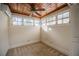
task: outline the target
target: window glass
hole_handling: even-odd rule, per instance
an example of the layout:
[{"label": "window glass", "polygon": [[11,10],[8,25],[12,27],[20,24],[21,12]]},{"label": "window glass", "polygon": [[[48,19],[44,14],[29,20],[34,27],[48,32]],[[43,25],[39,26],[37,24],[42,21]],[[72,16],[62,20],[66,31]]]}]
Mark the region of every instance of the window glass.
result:
[{"label": "window glass", "polygon": [[22,18],[16,17],[14,15],[13,20],[13,25],[22,25]]},{"label": "window glass", "polygon": [[53,20],[52,17],[48,17],[50,18],[47,18],[47,22],[51,22]]},{"label": "window glass", "polygon": [[46,25],[46,23],[43,23],[42,26]]},{"label": "window glass", "polygon": [[62,20],[57,20],[57,24],[62,24],[63,23]]},{"label": "window glass", "polygon": [[18,22],[22,22],[22,18],[20,17],[18,17],[17,20]]},{"label": "window glass", "polygon": [[62,19],[62,14],[58,14],[57,19],[59,19],[57,20]]},{"label": "window glass", "polygon": [[69,17],[69,12],[65,12],[64,14],[63,12],[63,18],[65,18]]},{"label": "window glass", "polygon": [[22,19],[23,18],[19,17],[17,19],[17,25],[22,25]]},{"label": "window glass", "polygon": [[55,25],[56,23],[56,21],[53,21],[52,24]]},{"label": "window glass", "polygon": [[27,22],[25,18],[23,21],[24,26],[25,25],[27,25]]},{"label": "window glass", "polygon": [[12,20],[13,22],[18,20],[17,19],[16,17],[12,17]]},{"label": "window glass", "polygon": [[46,25],[46,19],[42,20],[41,19],[41,24],[44,25]]},{"label": "window glass", "polygon": [[35,26],[40,26],[40,21],[38,20],[34,20],[35,22]]},{"label": "window glass", "polygon": [[69,18],[65,18],[67,19],[63,19],[63,23],[69,23]]},{"label": "window glass", "polygon": [[54,17],[51,19],[56,20],[56,16],[52,16]]},{"label": "window glass", "polygon": [[22,25],[22,22],[17,22],[17,25]]},{"label": "window glass", "polygon": [[58,13],[58,15],[54,15],[53,17],[53,15],[48,17],[49,18],[44,18],[40,21],[41,20],[35,20],[31,18],[27,17],[29,18],[25,18],[17,16],[13,16],[12,21],[13,21],[13,25],[23,25],[21,24],[26,25],[33,25],[34,23],[35,26],[48,25],[55,25],[56,23],[59,24],[69,23],[69,11],[65,11],[67,12]]},{"label": "window glass", "polygon": [[47,22],[45,21],[47,20],[42,20],[42,22],[41,20],[42,24]]},{"label": "window glass", "polygon": [[52,22],[50,21],[56,20],[56,16],[51,16],[53,17],[49,17],[47,20],[47,22]]},{"label": "window glass", "polygon": [[47,25],[55,25],[56,23],[56,21],[51,21],[53,22],[48,22]]},{"label": "window glass", "polygon": [[12,19],[13,25],[17,25],[17,18],[13,16]]},{"label": "window glass", "polygon": [[33,20],[28,19],[30,20],[26,19],[24,19],[23,22],[24,25],[33,25]]}]

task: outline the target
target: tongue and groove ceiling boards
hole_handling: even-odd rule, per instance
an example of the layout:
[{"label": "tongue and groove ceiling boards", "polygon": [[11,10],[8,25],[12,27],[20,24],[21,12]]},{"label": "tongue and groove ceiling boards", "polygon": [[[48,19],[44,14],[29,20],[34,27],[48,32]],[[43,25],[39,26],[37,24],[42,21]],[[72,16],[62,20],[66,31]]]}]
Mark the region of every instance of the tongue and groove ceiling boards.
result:
[{"label": "tongue and groove ceiling boards", "polygon": [[32,15],[30,16],[41,18],[49,14],[58,10],[67,6],[69,6],[65,3],[7,3],[7,4],[9,7],[12,13],[16,13],[29,16]]}]

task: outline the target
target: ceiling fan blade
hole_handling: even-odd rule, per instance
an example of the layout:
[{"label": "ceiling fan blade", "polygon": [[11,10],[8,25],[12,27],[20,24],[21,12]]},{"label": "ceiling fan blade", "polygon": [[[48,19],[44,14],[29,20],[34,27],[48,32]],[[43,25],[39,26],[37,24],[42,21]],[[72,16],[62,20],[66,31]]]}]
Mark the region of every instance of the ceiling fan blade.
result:
[{"label": "ceiling fan blade", "polygon": [[31,8],[30,7],[31,11],[35,11],[35,4],[33,3],[29,3],[29,4]]},{"label": "ceiling fan blade", "polygon": [[38,15],[40,16],[42,15],[37,12],[34,12]]},{"label": "ceiling fan blade", "polygon": [[37,9],[34,11],[45,11],[45,9]]},{"label": "ceiling fan blade", "polygon": [[28,4],[31,6],[31,11],[45,11],[45,9],[44,8],[38,9],[35,8],[35,4],[33,3]]}]

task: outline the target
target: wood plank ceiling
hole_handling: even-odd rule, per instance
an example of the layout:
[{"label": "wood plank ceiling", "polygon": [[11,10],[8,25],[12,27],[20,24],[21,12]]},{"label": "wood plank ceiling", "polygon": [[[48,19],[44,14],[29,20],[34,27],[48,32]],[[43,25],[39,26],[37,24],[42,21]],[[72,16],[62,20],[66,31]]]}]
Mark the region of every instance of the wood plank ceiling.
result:
[{"label": "wood plank ceiling", "polygon": [[[36,17],[41,18],[49,14],[62,8],[67,6],[67,4],[65,3],[10,3],[6,5],[10,6],[9,7],[12,13],[16,13],[30,16],[32,13],[32,16]],[[33,12],[32,10],[33,8]],[[43,9],[45,10],[42,10]]]}]

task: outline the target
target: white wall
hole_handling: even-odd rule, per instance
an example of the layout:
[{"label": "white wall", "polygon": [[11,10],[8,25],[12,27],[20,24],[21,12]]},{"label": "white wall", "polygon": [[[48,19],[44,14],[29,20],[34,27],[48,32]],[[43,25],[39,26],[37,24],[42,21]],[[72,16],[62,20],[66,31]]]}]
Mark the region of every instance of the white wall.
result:
[{"label": "white wall", "polygon": [[[9,48],[9,42],[8,29],[8,23],[9,17],[10,15],[11,17],[11,14],[8,6],[3,4],[0,4],[0,55],[4,56],[4,54],[5,56]],[[8,15],[9,13],[9,15],[8,17]],[[6,13],[6,11],[7,11],[7,12]],[[8,13],[8,14],[7,14],[7,13]]]},{"label": "white wall", "polygon": [[[70,45],[71,35],[72,37],[71,32],[71,28],[70,23],[68,24],[55,25],[53,26],[54,25],[50,26],[47,27],[52,29],[48,31],[44,31],[41,27],[41,41],[50,46],[58,50],[67,55],[69,55],[70,47]],[[57,13],[56,11],[55,13],[51,14],[52,15],[47,16],[49,19],[49,16],[51,16]],[[63,9],[59,11],[58,12],[59,12],[65,9],[68,9],[66,8]],[[42,21],[44,19],[43,17]],[[45,17],[45,18],[46,18],[47,17]]]},{"label": "white wall", "polygon": [[[11,19],[9,24],[11,25],[9,26],[9,39],[10,39],[10,48],[14,48],[14,47],[22,46],[22,45],[26,45],[26,44],[34,43],[40,41],[40,27],[37,26],[24,26],[24,25],[20,26],[17,25],[17,26],[15,26],[12,24],[12,20]],[[23,16],[27,18],[29,18],[27,16]],[[19,17],[20,15],[17,14],[16,16],[18,15]],[[38,18],[36,18],[36,21]],[[22,15],[21,16],[22,16]]]},{"label": "white wall", "polygon": [[[52,30],[51,31],[47,31],[47,32],[42,29],[41,28],[41,33],[40,31],[40,27],[34,26],[13,26],[12,23],[12,18],[11,20],[10,18],[8,23],[8,18],[6,14],[4,12],[0,11],[0,55],[5,55],[8,49],[16,47],[23,45],[29,44],[32,43],[39,42],[40,40],[40,34],[41,36],[41,41],[50,46],[68,55],[69,55],[69,53],[70,49],[69,51],[71,36],[71,28],[70,24],[57,25],[53,26],[49,26]],[[9,35],[9,42],[8,39],[8,33]],[[57,13],[53,13],[53,15],[55,14]],[[46,17],[52,16],[50,15]],[[8,28],[8,24],[9,22],[9,26]],[[10,43],[10,48],[9,46]],[[37,17],[36,19],[38,19]]]},{"label": "white wall", "polygon": [[0,11],[0,55],[6,55],[7,52],[9,48],[8,35],[8,17],[4,12]]}]

